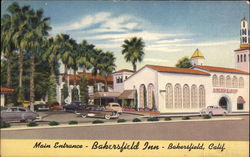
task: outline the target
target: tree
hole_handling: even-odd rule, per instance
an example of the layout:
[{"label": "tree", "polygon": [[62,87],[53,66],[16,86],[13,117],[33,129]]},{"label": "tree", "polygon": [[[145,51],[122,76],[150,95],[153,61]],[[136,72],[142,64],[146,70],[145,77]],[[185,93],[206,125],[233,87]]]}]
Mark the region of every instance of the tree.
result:
[{"label": "tree", "polygon": [[29,24],[29,32],[24,35],[24,41],[22,42],[27,51],[30,55],[30,109],[33,110],[34,110],[34,101],[35,95],[34,88],[35,90],[34,83],[35,61],[36,54],[37,55],[38,55],[42,48],[42,44],[44,43],[44,37],[48,35],[48,32],[51,28],[48,22],[50,18],[46,17],[43,16],[43,10],[41,9],[39,9],[35,11],[33,9],[29,14],[29,20],[28,18]]},{"label": "tree", "polygon": [[13,2],[12,4],[7,7],[7,11],[11,14],[11,21],[10,30],[14,33],[12,38],[18,51],[19,57],[19,78],[18,97],[18,102],[22,102],[24,98],[23,79],[23,61],[24,49],[22,44],[21,44],[24,39],[24,35],[30,31],[27,28],[29,24],[27,18],[29,17],[27,16],[30,11],[30,6],[25,5],[22,7],[21,8],[17,2]]},{"label": "tree", "polygon": [[79,86],[80,92],[80,94],[81,102],[85,104],[88,104],[89,97],[88,92],[88,79],[87,81],[86,77],[81,77],[80,84],[80,88]]},{"label": "tree", "polygon": [[101,65],[101,57],[102,53],[103,53],[101,49],[95,49],[92,54],[90,60],[92,67],[91,72],[93,77],[94,83],[94,92],[98,91],[97,90],[96,77],[100,69]]},{"label": "tree", "polygon": [[176,65],[176,67],[181,68],[188,68],[192,67],[191,61],[190,61],[189,57],[185,56],[186,57],[181,57],[183,58],[179,59]]},{"label": "tree", "polygon": [[145,46],[145,44],[142,39],[143,38],[132,37],[134,38],[124,40],[124,44],[122,46],[122,54],[123,54],[126,61],[127,62],[131,62],[133,67],[134,72],[136,72],[137,67],[136,64],[137,62],[141,62],[142,61],[144,56],[144,52],[143,50]]},{"label": "tree", "polygon": [[7,87],[12,88],[12,75],[11,77],[12,69],[12,63],[15,47],[15,46],[12,39],[14,33],[13,32],[9,27],[11,24],[11,16],[5,14],[5,16],[4,14],[2,19],[1,17],[1,52],[7,61]]},{"label": "tree", "polygon": [[100,75],[104,77],[105,78],[105,82],[104,91],[107,92],[108,92],[108,85],[107,80],[108,78],[112,73],[115,69],[116,65],[115,64],[115,58],[113,54],[114,53],[107,51],[109,52],[103,53],[102,52],[101,58],[101,62],[99,66],[100,66]]},{"label": "tree", "polygon": [[91,69],[92,65],[90,61],[91,55],[93,54],[94,48],[95,46],[91,44],[90,44],[85,40],[83,40],[78,46],[78,57],[77,62],[78,66],[82,68],[83,70],[83,74],[85,77],[86,71],[87,70]]},{"label": "tree", "polygon": [[56,102],[56,87],[55,89],[56,85],[56,78],[55,74],[52,73],[49,78],[49,82],[48,95],[48,103],[51,104],[55,102]]}]

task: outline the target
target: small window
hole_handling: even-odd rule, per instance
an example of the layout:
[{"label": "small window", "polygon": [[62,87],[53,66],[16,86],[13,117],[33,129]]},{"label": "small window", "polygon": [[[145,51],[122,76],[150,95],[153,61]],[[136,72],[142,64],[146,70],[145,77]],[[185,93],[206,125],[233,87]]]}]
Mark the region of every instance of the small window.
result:
[{"label": "small window", "polygon": [[240,59],[238,54],[237,57],[237,61],[239,64]]},{"label": "small window", "polygon": [[245,21],[243,21],[243,27],[245,27]]},{"label": "small window", "polygon": [[243,62],[243,55],[241,55],[241,62]]},{"label": "small window", "polygon": [[246,62],[246,54],[244,54],[244,62]]},{"label": "small window", "polygon": [[237,104],[237,110],[243,110],[243,104]]}]

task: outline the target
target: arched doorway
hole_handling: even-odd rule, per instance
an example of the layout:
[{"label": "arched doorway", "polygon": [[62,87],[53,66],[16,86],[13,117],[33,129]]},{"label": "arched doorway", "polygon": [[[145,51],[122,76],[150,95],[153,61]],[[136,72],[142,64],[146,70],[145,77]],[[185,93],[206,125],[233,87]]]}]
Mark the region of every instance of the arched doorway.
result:
[{"label": "arched doorway", "polygon": [[224,96],[220,98],[219,102],[219,106],[229,111],[230,111],[230,107],[229,100],[227,97]]}]

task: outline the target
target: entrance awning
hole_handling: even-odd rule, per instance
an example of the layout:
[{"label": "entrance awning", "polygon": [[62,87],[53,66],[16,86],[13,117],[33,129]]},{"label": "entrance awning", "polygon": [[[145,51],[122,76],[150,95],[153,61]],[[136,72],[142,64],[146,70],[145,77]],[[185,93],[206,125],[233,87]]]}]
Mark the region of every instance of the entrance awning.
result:
[{"label": "entrance awning", "polygon": [[244,98],[240,96],[239,96],[237,100],[237,104],[244,104],[245,102]]},{"label": "entrance awning", "polygon": [[122,94],[121,92],[121,95],[117,98],[122,99],[134,99],[136,90],[124,90]]},{"label": "entrance awning", "polygon": [[119,98],[117,97],[121,94],[118,92],[95,92],[92,97],[92,98],[96,99],[105,98]]}]

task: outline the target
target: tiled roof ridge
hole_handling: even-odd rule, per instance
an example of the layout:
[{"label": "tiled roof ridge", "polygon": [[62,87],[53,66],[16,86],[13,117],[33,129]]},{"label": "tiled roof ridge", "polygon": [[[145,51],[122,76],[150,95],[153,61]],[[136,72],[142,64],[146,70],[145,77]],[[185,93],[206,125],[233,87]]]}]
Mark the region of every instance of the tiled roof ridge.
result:
[{"label": "tiled roof ridge", "polygon": [[[157,71],[163,72],[178,73],[191,74],[206,75],[210,75],[209,73],[198,70],[187,68],[170,67],[168,66],[155,65],[151,65],[147,64],[146,66],[153,69]],[[164,69],[161,69],[162,68]]]},{"label": "tiled roof ridge", "polygon": [[196,67],[210,71],[217,71],[226,72],[237,73],[248,74],[250,73],[234,68],[229,68],[223,67],[211,66],[197,65],[193,67]]}]

